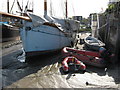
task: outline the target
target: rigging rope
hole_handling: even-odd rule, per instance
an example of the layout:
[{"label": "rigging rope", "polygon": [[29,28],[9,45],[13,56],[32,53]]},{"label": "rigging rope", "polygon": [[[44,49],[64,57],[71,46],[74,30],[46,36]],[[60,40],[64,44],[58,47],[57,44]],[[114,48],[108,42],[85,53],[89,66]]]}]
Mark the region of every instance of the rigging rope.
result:
[{"label": "rigging rope", "polygon": [[75,16],[75,12],[74,7],[72,1],[71,3],[73,11],[73,15]]},{"label": "rigging rope", "polygon": [[10,14],[12,10],[15,3],[15,0],[14,1],[11,8],[10,12]]}]

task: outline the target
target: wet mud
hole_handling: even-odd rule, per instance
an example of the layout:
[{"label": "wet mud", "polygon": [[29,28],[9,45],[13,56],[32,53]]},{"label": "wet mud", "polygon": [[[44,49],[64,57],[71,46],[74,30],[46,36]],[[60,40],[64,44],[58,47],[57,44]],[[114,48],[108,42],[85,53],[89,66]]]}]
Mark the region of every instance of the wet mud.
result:
[{"label": "wet mud", "polygon": [[[64,57],[62,55],[60,51],[42,56],[35,57],[28,59],[30,60],[29,62],[25,62],[25,57],[22,49],[22,45],[21,43],[19,44],[13,46],[15,47],[5,48],[3,49],[2,64],[2,69],[1,67],[2,73],[2,88],[109,88],[113,89],[116,88],[120,88],[120,76],[119,78],[120,71],[120,67],[116,65],[111,64],[109,67],[103,68],[98,68],[91,66],[87,66],[87,72],[83,73],[72,73],[64,74],[61,68],[61,61],[62,61]],[[83,45],[78,45],[78,47],[82,48]],[[10,49],[11,48],[13,49]]]}]

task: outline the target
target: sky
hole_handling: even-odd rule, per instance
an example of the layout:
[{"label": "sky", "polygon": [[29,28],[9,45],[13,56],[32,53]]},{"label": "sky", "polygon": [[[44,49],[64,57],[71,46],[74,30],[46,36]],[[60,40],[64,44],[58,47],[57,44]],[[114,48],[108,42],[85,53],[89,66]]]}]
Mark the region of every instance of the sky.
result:
[{"label": "sky", "polygon": [[75,15],[80,15],[86,17],[88,17],[90,13],[98,13],[102,11],[102,8],[104,12],[105,8],[106,10],[109,0],[69,0],[73,2],[74,8],[76,11],[75,10]]},{"label": "sky", "polygon": [[[66,1],[68,1],[68,17],[77,16],[82,16],[86,18],[88,17],[90,13],[99,13],[105,11],[105,10],[107,7],[109,0],[68,0]],[[48,15],[51,15],[57,17],[61,17],[61,18],[65,17],[65,2],[66,0],[51,0],[47,0],[48,2]],[[44,0],[33,0],[34,6],[34,13],[37,15],[43,15],[44,13],[44,5],[43,7]],[[7,10],[7,0],[0,0],[0,11],[6,12]],[[13,8],[13,13],[17,13],[15,12],[18,11],[17,3],[15,1],[15,4]],[[23,0],[23,7],[25,7],[25,4],[26,6],[28,0]],[[9,0],[10,4],[10,8],[11,10],[12,4],[14,0]],[[20,3],[22,6],[22,0],[18,0]],[[28,1],[32,2],[32,0],[30,0]]]}]

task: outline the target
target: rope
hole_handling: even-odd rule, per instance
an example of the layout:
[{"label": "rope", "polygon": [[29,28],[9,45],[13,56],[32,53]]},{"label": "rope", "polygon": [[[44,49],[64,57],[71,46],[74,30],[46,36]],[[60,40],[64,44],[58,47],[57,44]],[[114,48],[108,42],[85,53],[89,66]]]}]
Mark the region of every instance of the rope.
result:
[{"label": "rope", "polygon": [[14,1],[11,8],[10,12],[10,14],[12,10],[15,3],[15,0]]},{"label": "rope", "polygon": [[66,14],[65,11],[65,2],[62,0],[60,3],[60,4],[59,8],[63,10],[62,11],[64,17],[64,19]]},{"label": "rope", "polygon": [[72,1],[71,3],[73,11],[73,15],[75,16],[75,11]]}]

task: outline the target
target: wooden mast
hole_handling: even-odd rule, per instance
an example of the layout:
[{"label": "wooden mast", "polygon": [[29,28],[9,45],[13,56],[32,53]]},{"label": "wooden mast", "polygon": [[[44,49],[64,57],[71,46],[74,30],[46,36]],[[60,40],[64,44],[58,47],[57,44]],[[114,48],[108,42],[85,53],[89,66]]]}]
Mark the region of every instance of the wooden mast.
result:
[{"label": "wooden mast", "polygon": [[47,0],[44,0],[44,16],[48,15],[47,14]]},{"label": "wooden mast", "polygon": [[7,13],[9,13],[9,0],[7,0]]},{"label": "wooden mast", "polygon": [[66,10],[65,9],[66,13],[66,19],[68,15],[67,4],[67,0],[66,0],[65,4]]}]

